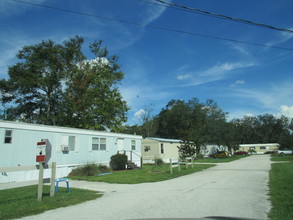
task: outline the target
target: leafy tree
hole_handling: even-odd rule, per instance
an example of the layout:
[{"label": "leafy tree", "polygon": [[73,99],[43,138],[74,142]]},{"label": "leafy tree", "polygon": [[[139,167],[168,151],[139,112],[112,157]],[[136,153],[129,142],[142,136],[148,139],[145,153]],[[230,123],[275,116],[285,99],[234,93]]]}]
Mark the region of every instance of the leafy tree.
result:
[{"label": "leafy tree", "polygon": [[207,100],[206,103],[200,103],[198,99],[194,98],[187,102],[180,100],[172,100],[167,104],[166,108],[162,109],[158,117],[158,136],[165,138],[175,138],[194,143],[196,146],[196,153],[200,152],[201,147],[208,143],[213,143],[220,144],[224,143],[222,135],[224,131],[223,131],[226,121],[226,115],[217,105],[213,100]]},{"label": "leafy tree", "polygon": [[123,79],[123,75],[117,62],[118,56],[110,56],[106,47],[102,47],[102,41],[96,41],[90,45],[90,50],[95,58],[91,60],[87,60],[86,56],[82,53],[83,38],[77,36],[66,41],[61,44],[57,44],[51,40],[43,41],[37,45],[25,46],[18,52],[17,57],[20,61],[9,68],[9,80],[0,80],[1,101],[6,107],[6,119],[11,120],[18,120],[33,123],[95,129],[101,129],[105,126],[115,131],[121,130],[121,125],[127,120],[126,115],[128,108],[119,91],[117,85]]},{"label": "leafy tree", "polygon": [[196,153],[196,146],[195,144],[191,142],[183,141],[179,147],[178,148],[179,153],[182,158],[191,157],[195,155]]},{"label": "leafy tree", "polygon": [[280,143],[282,147],[290,148],[291,146],[293,136],[290,132],[290,125],[287,117],[282,116],[280,117],[276,117],[270,114],[265,114],[254,117],[255,116],[246,116],[241,119],[236,119],[231,122],[233,125],[235,130],[237,131],[236,143],[243,144],[266,143]]},{"label": "leafy tree", "polygon": [[190,123],[189,118],[190,120],[190,112],[185,102],[181,100],[172,100],[165,106],[167,107],[162,109],[158,116],[158,124],[157,135],[163,138],[169,138],[182,139],[188,135],[186,133],[189,128]]},{"label": "leafy tree", "polygon": [[239,149],[240,140],[239,139],[239,133],[238,124],[237,124],[234,119],[232,122],[227,122],[225,125],[223,137],[224,142],[223,145],[228,147],[228,150],[231,151],[231,150],[235,151]]}]

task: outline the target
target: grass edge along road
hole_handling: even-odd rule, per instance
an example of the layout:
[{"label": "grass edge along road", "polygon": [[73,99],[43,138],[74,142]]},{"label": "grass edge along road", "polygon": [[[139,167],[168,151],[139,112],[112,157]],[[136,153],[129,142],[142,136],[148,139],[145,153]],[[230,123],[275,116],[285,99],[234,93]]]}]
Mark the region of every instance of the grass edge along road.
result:
[{"label": "grass edge along road", "polygon": [[3,190],[0,191],[0,219],[13,219],[42,213],[46,211],[62,207],[65,207],[78,204],[86,201],[93,200],[102,196],[102,194],[96,191],[72,188],[70,193],[67,192],[67,188],[59,187],[59,192],[55,193],[55,197],[50,197],[50,186],[44,185],[43,198],[41,202],[37,202],[37,185],[28,186]]},{"label": "grass edge along road", "polygon": [[251,156],[250,154],[248,155],[235,155],[225,158],[210,158],[212,157],[200,159],[196,160],[193,161],[196,163],[224,163],[231,162],[235,160],[236,160],[250,156]]},{"label": "grass edge along road", "polygon": [[289,161],[284,163],[273,163],[270,172],[269,179],[270,197],[272,204],[272,208],[268,216],[271,220],[280,220],[278,219],[286,220],[293,219],[293,185],[292,187],[293,179],[293,155],[283,156],[272,156],[271,161]]},{"label": "grass edge along road", "polygon": [[175,178],[204,170],[205,169],[216,166],[212,164],[195,164],[193,168],[189,165],[187,170],[185,166],[181,166],[181,170],[179,172],[178,167],[173,168],[173,172],[171,175],[168,163],[160,167],[155,169],[153,165],[144,165],[142,169],[130,170],[114,171],[112,174],[99,176],[70,176],[69,179],[79,180],[99,182],[115,183],[122,184],[137,184],[141,183],[154,182],[163,181]]},{"label": "grass edge along road", "polygon": [[134,170],[130,170],[116,171],[109,175],[97,176],[87,176],[83,175],[83,176],[78,175],[74,176],[69,176],[69,178],[75,180],[94,181],[111,183],[126,184],[135,184],[149,182],[154,182],[167,180],[190,174],[196,172],[209,168],[216,165],[206,164],[199,164],[202,163],[224,163],[229,162],[243,158],[248,156],[240,156],[238,155],[234,157],[224,158],[206,158],[198,160],[195,160],[194,169],[190,165],[188,169],[186,169],[184,164],[183,166],[182,164],[180,172],[177,167],[173,169],[173,174],[171,174],[169,168],[169,164],[165,163],[161,168],[156,169],[156,172],[151,172],[154,171],[154,166],[150,165],[144,165],[142,169]]}]

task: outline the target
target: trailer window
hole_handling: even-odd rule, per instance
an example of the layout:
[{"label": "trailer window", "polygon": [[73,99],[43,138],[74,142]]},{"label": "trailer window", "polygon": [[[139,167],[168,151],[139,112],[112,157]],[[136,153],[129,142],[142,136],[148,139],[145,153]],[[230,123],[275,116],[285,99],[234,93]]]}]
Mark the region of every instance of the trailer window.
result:
[{"label": "trailer window", "polygon": [[131,140],[131,148],[132,150],[136,150],[136,145],[135,140]]},{"label": "trailer window", "polygon": [[106,150],[106,138],[100,138],[100,150]]},{"label": "trailer window", "polygon": [[68,151],[75,151],[76,141],[76,137],[74,136],[68,136],[66,135],[65,137],[65,135],[61,137],[61,146],[66,146],[68,147]]},{"label": "trailer window", "polygon": [[144,146],[144,151],[147,152],[150,150],[150,146]]},{"label": "trailer window", "polygon": [[75,151],[75,136],[69,136],[69,141],[68,139],[69,147],[70,152],[71,151]]},{"label": "trailer window", "polygon": [[4,141],[5,144],[11,144],[12,142],[12,130],[5,130],[5,134]]},{"label": "trailer window", "polygon": [[92,150],[94,151],[95,150],[99,150],[99,138],[92,138]]},{"label": "trailer window", "polygon": [[165,145],[161,144],[161,148],[160,151],[161,149],[161,154],[164,154],[164,146]]}]

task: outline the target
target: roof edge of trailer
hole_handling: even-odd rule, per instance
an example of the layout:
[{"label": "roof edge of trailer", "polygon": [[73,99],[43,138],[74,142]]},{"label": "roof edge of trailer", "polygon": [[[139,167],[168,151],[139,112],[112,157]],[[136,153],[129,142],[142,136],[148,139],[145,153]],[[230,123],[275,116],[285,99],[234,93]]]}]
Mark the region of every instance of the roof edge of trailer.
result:
[{"label": "roof edge of trailer", "polygon": [[8,121],[4,120],[0,120],[0,128],[15,129],[31,130],[38,131],[44,131],[61,133],[80,134],[94,135],[111,136],[115,136],[119,138],[130,137],[128,138],[142,139],[142,136],[138,135],[127,134],[121,133],[103,131],[84,129],[78,128],[74,128],[58,126],[45,125],[39,124],[35,124],[22,122]]},{"label": "roof edge of trailer", "polygon": [[145,138],[148,139],[161,142],[166,142],[179,143],[183,143],[183,141],[178,139],[174,139],[160,138],[150,137]]},{"label": "roof edge of trailer", "polygon": [[260,144],[241,144],[238,146],[242,147],[246,147],[261,146],[277,146],[275,145],[280,146],[280,144],[278,143],[262,143]]}]

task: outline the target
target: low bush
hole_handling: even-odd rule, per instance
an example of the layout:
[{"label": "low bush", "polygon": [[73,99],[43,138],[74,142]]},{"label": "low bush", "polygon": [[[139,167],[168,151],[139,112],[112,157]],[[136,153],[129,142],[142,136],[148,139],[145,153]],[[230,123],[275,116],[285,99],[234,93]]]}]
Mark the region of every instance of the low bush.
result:
[{"label": "low bush", "polygon": [[196,155],[196,159],[203,159],[204,157],[204,155],[199,153]]},{"label": "low bush", "polygon": [[69,176],[94,176],[101,173],[109,172],[110,170],[107,166],[103,165],[90,164],[86,164],[86,165],[74,169],[70,172]]},{"label": "low bush", "polygon": [[154,161],[154,165],[153,169],[154,173],[155,171],[159,171],[157,170],[162,167],[164,163],[164,161],[160,158],[155,158]]},{"label": "low bush", "polygon": [[127,156],[123,154],[116,154],[112,156],[111,155],[110,166],[113,170],[122,170],[126,169],[127,160]]}]

